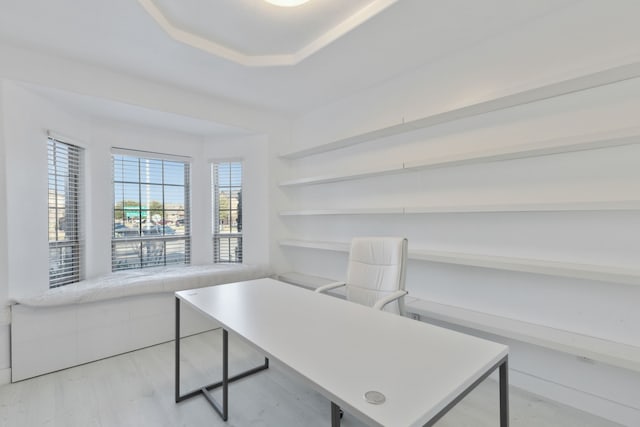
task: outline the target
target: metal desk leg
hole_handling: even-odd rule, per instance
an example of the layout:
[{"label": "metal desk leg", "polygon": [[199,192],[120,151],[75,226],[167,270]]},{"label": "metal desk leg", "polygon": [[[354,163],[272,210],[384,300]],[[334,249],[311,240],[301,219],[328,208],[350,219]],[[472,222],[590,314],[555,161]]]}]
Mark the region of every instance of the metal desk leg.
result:
[{"label": "metal desk leg", "polygon": [[423,427],[431,427],[453,407],[458,403],[479,384],[483,381],[493,372],[497,369],[499,369],[500,406],[500,427],[509,427],[508,389],[508,356],[506,356],[498,362],[466,389],[463,391],[454,399],[427,422]]},{"label": "metal desk leg", "polygon": [[500,427],[509,427],[509,396],[508,373],[508,360],[506,357],[504,361],[499,368],[499,378],[500,400]]},{"label": "metal desk leg", "polygon": [[[264,364],[238,374],[232,377],[228,376],[228,331],[223,328],[223,336],[222,365],[223,363],[222,381],[217,382],[186,393],[183,395],[180,394],[180,299],[176,297],[175,310],[175,401],[177,403],[195,396],[202,394],[225,422],[228,418],[228,384],[263,370],[268,369],[269,365],[269,360],[265,356]],[[222,387],[222,406],[213,398],[209,392],[213,389]]]},{"label": "metal desk leg", "polygon": [[334,427],[340,427],[341,422],[340,419],[340,407],[333,402],[331,402],[331,426]]},{"label": "metal desk leg", "polygon": [[180,402],[180,361],[180,300],[176,296],[175,303],[175,401],[176,403]]}]

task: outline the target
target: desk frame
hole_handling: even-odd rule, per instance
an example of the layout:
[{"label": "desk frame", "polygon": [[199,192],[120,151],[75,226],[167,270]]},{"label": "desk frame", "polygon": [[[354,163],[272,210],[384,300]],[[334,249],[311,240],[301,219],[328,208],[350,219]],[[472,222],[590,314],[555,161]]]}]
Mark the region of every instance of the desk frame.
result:
[{"label": "desk frame", "polygon": [[508,356],[506,356],[492,367],[467,388],[424,425],[424,427],[429,427],[433,425],[481,383],[497,369],[499,369],[499,409],[500,427],[509,427],[509,401],[508,378]]},{"label": "desk frame", "polygon": [[[222,372],[222,380],[180,395],[180,299],[176,295],[175,310],[175,402],[177,403],[202,394],[209,403],[224,421],[228,420],[228,384],[269,368],[269,360],[266,356],[263,364],[233,376],[229,378],[228,371],[228,331],[223,327]],[[497,369],[499,369],[499,415],[500,427],[509,427],[509,401],[508,378],[508,354],[470,385],[426,423],[424,427],[432,426]],[[331,401],[331,427],[339,427],[341,423],[340,407]],[[222,386],[222,404],[218,403],[209,392]]]},{"label": "desk frame", "polygon": [[[228,373],[228,331],[223,328],[223,345],[222,354],[223,364],[222,380],[191,391],[181,395],[180,389],[180,308],[181,300],[176,296],[175,309],[175,402],[178,403],[188,399],[202,394],[224,421],[228,421],[228,384],[269,368],[269,359],[265,357],[264,364],[230,377]],[[222,387],[222,403],[217,402],[209,391]]]}]

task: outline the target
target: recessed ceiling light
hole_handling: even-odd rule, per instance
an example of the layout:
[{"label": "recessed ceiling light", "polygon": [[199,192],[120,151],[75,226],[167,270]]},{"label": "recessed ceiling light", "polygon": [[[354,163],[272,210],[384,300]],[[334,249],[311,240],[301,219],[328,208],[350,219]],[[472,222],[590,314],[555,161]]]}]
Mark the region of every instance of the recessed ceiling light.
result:
[{"label": "recessed ceiling light", "polygon": [[267,2],[274,5],[284,7],[293,7],[301,5],[309,1],[310,0],[264,0]]}]

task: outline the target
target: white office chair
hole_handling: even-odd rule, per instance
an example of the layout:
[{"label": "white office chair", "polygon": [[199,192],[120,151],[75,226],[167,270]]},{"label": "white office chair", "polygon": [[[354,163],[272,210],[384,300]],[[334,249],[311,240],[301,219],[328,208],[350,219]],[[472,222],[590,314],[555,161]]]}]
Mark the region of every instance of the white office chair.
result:
[{"label": "white office chair", "polygon": [[408,243],[406,238],[394,237],[360,237],[352,239],[350,250],[346,282],[337,282],[318,287],[315,292],[325,292],[342,286],[346,286],[346,295],[348,300],[382,310],[404,315],[404,297],[407,293],[405,289],[405,281],[407,250]]}]

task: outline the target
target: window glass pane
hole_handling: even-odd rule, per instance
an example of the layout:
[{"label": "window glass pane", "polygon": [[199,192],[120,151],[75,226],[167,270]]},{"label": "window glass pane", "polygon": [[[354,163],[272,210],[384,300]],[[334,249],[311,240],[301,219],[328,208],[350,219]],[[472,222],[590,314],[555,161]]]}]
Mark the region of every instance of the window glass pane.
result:
[{"label": "window glass pane", "polygon": [[127,241],[125,242],[116,242],[112,243],[112,249],[114,261],[112,267],[113,271],[135,268],[140,268],[141,256],[140,258],[141,248],[141,241]]},{"label": "window glass pane", "polygon": [[139,207],[139,194],[140,190],[138,184],[120,183],[116,183],[114,186],[114,193],[115,201],[117,208],[129,208],[130,210],[135,207]]},{"label": "window glass pane", "polygon": [[237,216],[238,211],[236,210],[231,210],[230,213],[230,232],[233,233],[237,233],[238,231],[238,214]]},{"label": "window glass pane", "polygon": [[[190,236],[188,224],[189,164],[185,162],[162,160],[140,157],[113,155],[114,165],[114,231],[112,243],[112,270],[149,267],[173,264],[188,264],[190,260]],[[118,171],[122,171],[119,179]]]},{"label": "window glass pane", "polygon": [[122,181],[124,180],[123,163],[121,158],[119,159],[115,159],[114,157],[113,162],[113,176],[115,180]]},{"label": "window glass pane", "polygon": [[229,186],[239,187],[242,183],[242,176],[240,168],[238,164],[232,164],[231,168],[230,166],[230,171]]},{"label": "window glass pane", "polygon": [[69,280],[79,281],[78,280],[74,280],[80,267],[79,264],[79,249],[78,245],[72,244],[67,245],[62,245],[50,246],[49,251],[49,263],[50,287],[56,287],[66,284],[73,283]]},{"label": "window glass pane", "polygon": [[140,206],[139,202],[140,198],[140,185],[136,183],[125,183],[120,185],[122,186],[121,200],[118,201],[125,201],[124,206],[129,206],[131,207],[136,206]]},{"label": "window glass pane", "polygon": [[172,241],[168,241],[166,245],[166,260],[167,264],[180,264],[186,262],[185,258],[185,254],[188,253],[185,240],[174,240]]},{"label": "window glass pane", "polygon": [[141,204],[144,209],[148,209],[161,212],[163,204],[163,185],[141,184],[140,187],[140,196]]},{"label": "window glass pane", "polygon": [[230,216],[229,212],[231,204],[231,198],[228,192],[221,191],[218,197],[218,219],[219,217],[218,230],[220,232],[229,232],[229,222]]},{"label": "window glass pane", "polygon": [[115,185],[114,183],[114,199],[116,202],[122,202],[124,199],[124,184],[120,183],[116,183]]},{"label": "window glass pane", "polygon": [[170,184],[179,185],[183,186],[185,182],[185,169],[184,164],[172,162],[165,162],[164,169],[164,184]]},{"label": "window glass pane", "polygon": [[214,240],[214,251],[217,257],[216,262],[223,262],[238,263],[242,262],[242,237],[216,237]]},{"label": "window glass pane", "polygon": [[58,239],[57,234],[58,230],[57,213],[57,209],[49,207],[49,211],[48,232],[48,237],[49,241],[55,241]]},{"label": "window glass pane", "polygon": [[123,156],[118,159],[121,164],[122,177],[119,178],[118,181],[129,182],[139,182],[139,163],[137,158]]},{"label": "window glass pane", "polygon": [[82,194],[81,187],[81,162],[82,148],[50,138],[48,138],[48,229],[49,251],[49,287],[55,287],[79,281],[81,276],[81,253],[83,248],[80,223],[81,201]]},{"label": "window glass pane", "polygon": [[212,184],[214,205],[213,210],[214,223],[213,224],[214,262],[242,262],[242,162],[220,162],[212,164]]},{"label": "window glass pane", "polygon": [[164,190],[165,190],[164,194],[165,206],[168,209],[183,209],[185,204],[185,191],[184,187],[172,186],[165,186]]},{"label": "window glass pane", "polygon": [[163,184],[162,162],[161,160],[149,159],[140,159],[140,182],[146,183],[157,184]]},{"label": "window glass pane", "polygon": [[165,225],[171,228],[174,234],[179,235],[185,235],[184,209],[181,210],[165,210]]},{"label": "window glass pane", "polygon": [[140,225],[132,221],[120,221],[116,219],[114,223],[113,238],[118,239],[127,239],[136,238],[140,236]]},{"label": "window glass pane", "polygon": [[164,249],[165,243],[161,240],[148,240],[142,243],[142,249],[143,253],[142,260],[142,267],[160,266],[164,264],[164,259],[165,253]]}]

